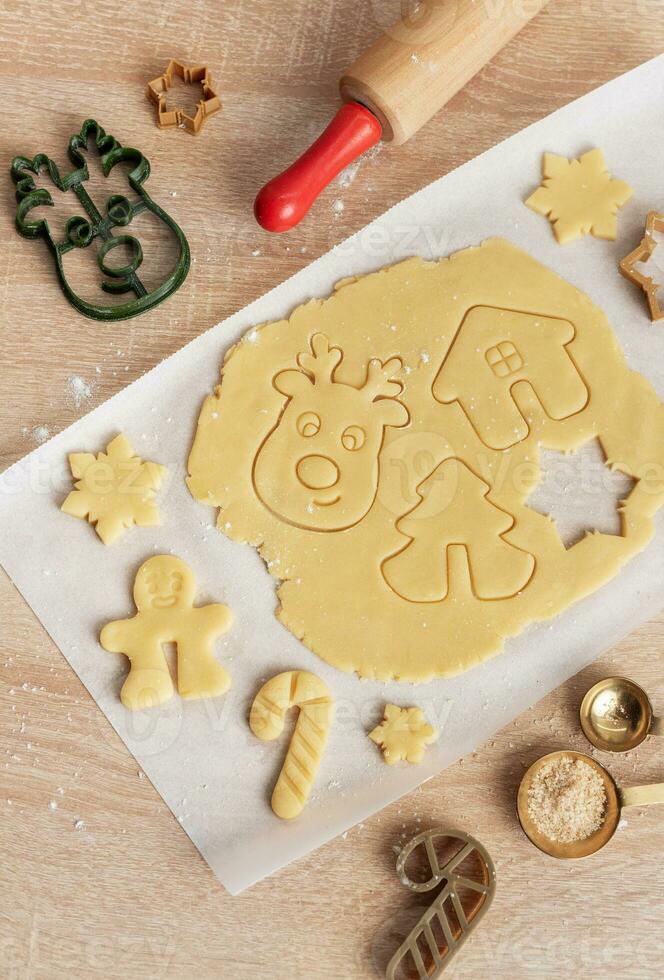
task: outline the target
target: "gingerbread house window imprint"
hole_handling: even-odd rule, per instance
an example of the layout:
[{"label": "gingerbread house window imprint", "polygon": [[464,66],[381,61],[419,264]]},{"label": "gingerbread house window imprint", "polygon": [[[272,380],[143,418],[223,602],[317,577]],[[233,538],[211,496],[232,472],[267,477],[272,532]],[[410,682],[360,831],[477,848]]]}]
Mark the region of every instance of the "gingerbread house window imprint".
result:
[{"label": "gingerbread house window imprint", "polygon": [[498,377],[506,377],[519,371],[523,366],[523,360],[520,354],[512,342],[505,341],[489,348],[486,353],[485,357],[494,374]]}]

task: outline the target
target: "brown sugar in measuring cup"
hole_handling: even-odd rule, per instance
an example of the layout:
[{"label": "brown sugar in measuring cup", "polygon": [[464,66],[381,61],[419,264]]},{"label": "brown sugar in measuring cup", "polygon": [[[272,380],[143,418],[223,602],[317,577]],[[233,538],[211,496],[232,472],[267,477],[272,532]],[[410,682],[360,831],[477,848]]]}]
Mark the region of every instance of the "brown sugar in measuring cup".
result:
[{"label": "brown sugar in measuring cup", "polygon": [[[563,750],[545,755],[532,764],[523,777],[517,796],[517,813],[522,829],[531,842],[544,853],[559,859],[576,859],[590,856],[606,845],[613,836],[619,824],[622,807],[646,805],[653,803],[664,803],[664,783],[620,789],[608,771],[594,759],[582,753],[571,750]],[[558,759],[580,760],[594,770],[602,779],[606,796],[606,803],[602,822],[598,829],[582,839],[570,841],[553,840],[540,830],[530,810],[529,801],[530,792],[536,777],[543,767]]]}]

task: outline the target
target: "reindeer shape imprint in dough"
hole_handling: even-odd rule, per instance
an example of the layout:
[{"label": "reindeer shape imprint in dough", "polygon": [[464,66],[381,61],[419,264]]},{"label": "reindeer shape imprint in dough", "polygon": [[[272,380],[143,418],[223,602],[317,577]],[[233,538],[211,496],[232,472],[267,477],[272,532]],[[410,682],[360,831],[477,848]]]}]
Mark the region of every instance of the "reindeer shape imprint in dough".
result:
[{"label": "reindeer shape imprint in dough", "polygon": [[273,380],[274,387],[288,399],[277,423],[263,443],[254,462],[253,481],[257,496],[269,510],[285,522],[306,529],[320,531],[342,530],[358,524],[370,510],[376,495],[379,477],[379,457],[386,427],[404,427],[410,420],[408,409],[396,398],[403,386],[392,377],[403,365],[399,358],[368,361],[365,382],[360,389],[334,379],[335,372],[344,355],[339,348],[331,347],[325,334],[315,334],[310,341],[311,353],[300,353],[297,358],[299,369],[282,370]]}]

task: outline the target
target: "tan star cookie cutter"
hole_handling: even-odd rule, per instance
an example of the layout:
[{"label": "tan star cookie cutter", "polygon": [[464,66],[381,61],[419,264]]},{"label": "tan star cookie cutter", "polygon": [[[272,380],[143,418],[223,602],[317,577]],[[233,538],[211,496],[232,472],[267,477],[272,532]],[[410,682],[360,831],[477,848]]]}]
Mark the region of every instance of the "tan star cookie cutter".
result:
[{"label": "tan star cookie cutter", "polygon": [[[157,108],[157,125],[161,128],[183,128],[192,135],[196,135],[208,117],[221,110],[222,104],[207,67],[203,65],[188,66],[175,59],[171,59],[165,72],[160,76],[148,82],[148,96]],[[166,96],[173,83],[174,76],[180,77],[185,84],[200,84],[203,96],[198,103],[195,116],[188,115],[182,108],[167,109]]]},{"label": "tan star cookie cutter", "polygon": [[630,281],[641,287],[646,294],[652,322],[664,319],[664,300],[660,302],[659,295],[660,291],[664,291],[664,283],[657,283],[655,278],[644,274],[637,269],[638,265],[649,261],[656,249],[661,247],[664,251],[664,244],[656,242],[655,234],[664,235],[664,214],[652,210],[647,216],[644,236],[638,247],[619,263],[619,268],[622,275]]}]

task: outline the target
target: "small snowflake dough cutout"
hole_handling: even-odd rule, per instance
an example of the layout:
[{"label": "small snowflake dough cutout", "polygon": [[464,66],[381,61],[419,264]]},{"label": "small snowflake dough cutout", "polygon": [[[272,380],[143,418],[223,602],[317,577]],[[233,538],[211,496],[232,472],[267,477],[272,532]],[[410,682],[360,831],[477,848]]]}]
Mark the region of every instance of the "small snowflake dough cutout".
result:
[{"label": "small snowflake dough cutout", "polygon": [[221,696],[232,686],[230,676],[213,655],[214,640],[229,630],[234,617],[226,605],[218,604],[195,607],[196,580],[193,571],[183,560],[170,555],[158,555],[149,559],[140,567],[136,576],[133,592],[137,612],[132,618],[110,622],[101,630],[100,643],[106,651],[123,654],[130,660],[130,669],[120,694],[123,705],[132,711],[154,706],[169,700],[173,693],[173,686],[163,647],[167,643],[175,643],[177,650],[177,684],[180,697],[190,699]]},{"label": "small snowflake dough cutout", "polygon": [[384,711],[384,720],[369,733],[369,738],[382,749],[384,761],[390,766],[404,760],[414,765],[422,762],[426,746],[438,740],[439,732],[426,722],[422,709],[417,707],[401,708],[392,704],[386,704]]},{"label": "small snowflake dough cutout", "polygon": [[647,217],[645,234],[639,246],[619,263],[620,271],[627,279],[641,287],[647,297],[652,322],[664,319],[664,213],[650,211]]},{"label": "small snowflake dough cutout", "polygon": [[75,480],[75,489],[71,491],[61,506],[63,513],[87,520],[94,525],[99,538],[108,546],[132,526],[159,526],[160,518],[155,498],[167,472],[165,466],[149,461],[143,461],[134,451],[126,436],[120,434],[108,444],[105,451],[95,455],[91,453],[73,453],[69,455],[70,470]]},{"label": "small snowflake dough cutout", "polygon": [[551,153],[545,153],[543,159],[543,183],[525,202],[528,207],[551,220],[557,241],[561,244],[566,244],[588,234],[601,239],[615,240],[617,236],[617,211],[632,197],[633,189],[624,181],[613,179],[609,173],[602,151],[596,148],[584,154],[578,159],[571,159]]},{"label": "small snowflake dough cutout", "polygon": [[307,801],[322,758],[333,716],[334,706],[330,691],[322,680],[312,673],[300,670],[280,673],[266,682],[258,692],[252,704],[249,724],[254,735],[265,742],[275,739],[283,732],[287,712],[293,707],[299,707],[299,714],[284,763],[272,793],[271,804],[274,813],[282,819],[292,819],[301,813]]}]

